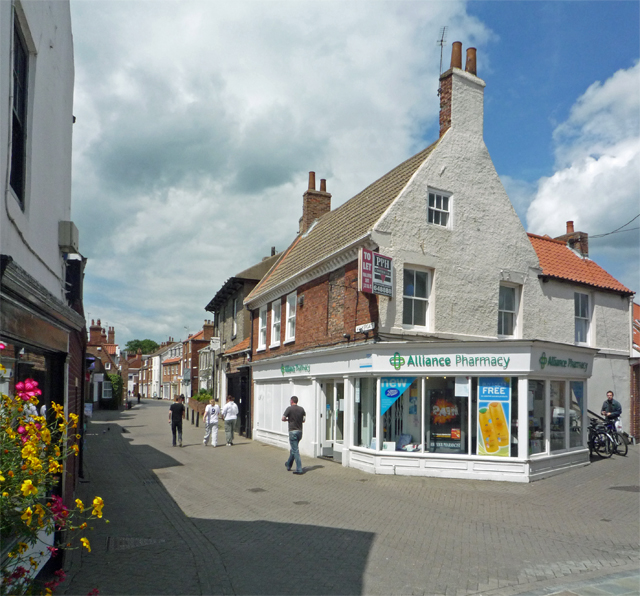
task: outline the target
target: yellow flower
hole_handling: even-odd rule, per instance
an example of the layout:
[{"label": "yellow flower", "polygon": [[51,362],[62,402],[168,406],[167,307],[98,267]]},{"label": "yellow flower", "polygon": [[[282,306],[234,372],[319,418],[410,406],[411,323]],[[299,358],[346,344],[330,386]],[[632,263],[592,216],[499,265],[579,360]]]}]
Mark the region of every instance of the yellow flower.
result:
[{"label": "yellow flower", "polygon": [[82,500],[78,499],[76,499],[75,502],[78,509],[83,510],[85,508],[83,503]]},{"label": "yellow flower", "polygon": [[33,512],[29,506],[25,511],[21,517],[21,519],[25,521],[27,525],[31,524]]},{"label": "yellow flower", "polygon": [[5,482],[5,479],[3,475],[2,476],[2,472],[0,469],[0,482]]},{"label": "yellow flower", "polygon": [[48,596],[52,596],[53,592],[50,588],[46,588],[45,591],[45,595]]},{"label": "yellow flower", "polygon": [[71,427],[74,428],[76,428],[78,423],[78,415],[73,413],[70,413],[69,415],[69,419],[72,423]]},{"label": "yellow flower", "polygon": [[30,479],[27,479],[22,483],[21,490],[24,496],[28,496],[32,494],[37,494],[37,487],[35,487]]},{"label": "yellow flower", "polygon": [[5,492],[3,492],[2,495],[2,497],[8,497],[9,495],[9,493]]},{"label": "yellow flower", "polygon": [[42,429],[41,432],[41,436],[42,440],[46,445],[50,444],[51,438],[50,431],[47,429]]},{"label": "yellow flower", "polygon": [[79,449],[78,445],[72,445],[71,448],[75,455],[78,455],[79,451]]},{"label": "yellow flower", "polygon": [[102,511],[104,504],[104,503],[103,499],[97,496],[96,496],[93,501],[93,506],[92,515],[96,515],[98,518],[102,518]]},{"label": "yellow flower", "polygon": [[27,550],[28,546],[27,544],[23,542],[19,542],[17,546],[18,552],[20,554],[24,553]]},{"label": "yellow flower", "polygon": [[87,552],[91,552],[91,549],[89,541],[87,538],[81,538],[82,545],[89,551]]},{"label": "yellow flower", "polygon": [[4,374],[6,372],[6,368],[0,363],[0,374]]},{"label": "yellow flower", "polygon": [[52,408],[56,413],[56,415],[62,415],[63,413],[64,408],[62,405],[55,403],[52,404]]},{"label": "yellow flower", "polygon": [[81,435],[79,434],[77,434],[76,433],[75,438],[79,440],[81,439]]}]

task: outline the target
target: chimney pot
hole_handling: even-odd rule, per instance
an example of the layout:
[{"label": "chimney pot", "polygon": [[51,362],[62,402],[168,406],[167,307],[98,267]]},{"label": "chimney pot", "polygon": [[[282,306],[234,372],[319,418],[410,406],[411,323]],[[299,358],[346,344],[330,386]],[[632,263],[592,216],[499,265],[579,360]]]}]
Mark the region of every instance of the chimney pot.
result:
[{"label": "chimney pot", "polygon": [[477,74],[476,57],[476,48],[468,48],[466,55],[466,64],[465,71],[471,74],[475,75]]},{"label": "chimney pot", "polygon": [[452,43],[452,49],[451,62],[450,67],[455,68],[462,69],[462,43],[458,41]]},{"label": "chimney pot", "polygon": [[572,221],[567,221],[566,224],[566,232],[567,234],[571,234],[574,233],[574,222]]},{"label": "chimney pot", "polygon": [[276,248],[277,247],[273,246],[271,248],[271,256],[275,256],[276,252]]},{"label": "chimney pot", "polygon": [[322,192],[326,192],[326,179],[321,179],[320,182],[320,191]]},{"label": "chimney pot", "polygon": [[309,184],[308,189],[311,190],[315,190],[315,172],[310,171],[309,174]]}]

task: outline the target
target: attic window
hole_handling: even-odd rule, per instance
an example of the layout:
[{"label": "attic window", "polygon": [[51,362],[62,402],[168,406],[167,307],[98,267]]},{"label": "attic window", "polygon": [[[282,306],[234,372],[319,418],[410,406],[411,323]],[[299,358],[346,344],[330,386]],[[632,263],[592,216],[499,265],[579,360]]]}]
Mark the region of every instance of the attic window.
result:
[{"label": "attic window", "polygon": [[450,196],[438,192],[430,191],[428,194],[428,223],[447,227],[449,219],[450,209]]}]

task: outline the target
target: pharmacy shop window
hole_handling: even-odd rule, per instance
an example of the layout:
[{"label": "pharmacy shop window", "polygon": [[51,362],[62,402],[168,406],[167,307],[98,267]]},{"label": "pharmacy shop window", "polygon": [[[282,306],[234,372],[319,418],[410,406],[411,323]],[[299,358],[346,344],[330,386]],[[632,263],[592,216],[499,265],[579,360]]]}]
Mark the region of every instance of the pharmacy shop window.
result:
[{"label": "pharmacy shop window", "polygon": [[540,453],[546,453],[546,413],[545,382],[540,380],[528,380],[528,431],[529,439],[528,451],[529,455],[534,455]]},{"label": "pharmacy shop window", "polygon": [[426,377],[425,382],[425,434],[424,439],[426,452],[435,453],[468,453],[468,434],[467,421],[469,394],[469,382],[467,377]]},{"label": "pharmacy shop window", "polygon": [[376,449],[376,434],[377,418],[376,414],[377,394],[377,379],[370,377],[356,378],[355,389],[355,422],[354,445],[360,447]]},{"label": "pharmacy shop window", "polygon": [[382,450],[412,452],[421,450],[422,409],[421,404],[421,379],[414,377],[381,377]]},{"label": "pharmacy shop window", "polygon": [[518,457],[518,406],[519,398],[517,377],[479,377],[472,379],[471,428],[471,453],[475,455],[498,457]]}]

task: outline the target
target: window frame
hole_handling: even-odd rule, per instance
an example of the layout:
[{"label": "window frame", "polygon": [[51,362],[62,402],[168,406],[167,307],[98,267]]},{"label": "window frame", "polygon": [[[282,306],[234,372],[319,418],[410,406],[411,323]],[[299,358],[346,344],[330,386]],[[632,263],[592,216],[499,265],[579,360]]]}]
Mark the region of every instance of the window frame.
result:
[{"label": "window frame", "polygon": [[297,310],[297,290],[287,295],[286,300],[285,334],[285,344],[295,341]]},{"label": "window frame", "polygon": [[[280,346],[281,340],[281,334],[282,304],[279,298],[278,300],[272,302],[271,309],[271,322],[270,329],[271,327],[270,340],[271,340],[270,347],[276,347]],[[276,313],[277,315],[277,321],[276,318]]]},{"label": "window frame", "polygon": [[[425,331],[430,329],[430,311],[431,295],[433,272],[431,269],[413,265],[405,264],[402,271],[402,327],[408,329],[419,329]],[[406,271],[410,271],[414,273],[414,289],[415,287],[415,272],[425,273],[427,277],[426,282],[426,297],[415,296],[415,289],[413,296],[405,295],[405,277]],[[405,300],[418,300],[426,303],[425,312],[425,325],[420,325],[415,323],[415,311],[412,309],[412,323],[405,323]]]},{"label": "window frame", "polygon": [[[574,291],[574,344],[577,345],[587,346],[591,345],[591,330],[592,308],[592,299],[589,293]],[[586,316],[581,316],[575,311],[579,309],[578,302],[578,297],[582,297],[586,298]],[[584,341],[581,341],[578,336],[578,322],[583,322],[586,327],[584,334]]]},{"label": "window frame", "polygon": [[[30,53],[23,27],[14,8],[13,15],[12,37],[11,44],[12,50],[11,73],[12,94],[10,127],[11,141],[9,161],[9,187],[24,212],[26,201],[27,173],[27,150],[28,136],[29,102]],[[18,64],[19,60],[23,64]]]},{"label": "window frame", "polygon": [[260,307],[258,315],[258,340],[257,351],[262,351],[266,350],[267,340],[267,306],[265,305]]},{"label": "window frame", "polygon": [[237,322],[238,308],[238,299],[237,297],[233,299],[232,306],[232,339],[237,336],[238,326]]},{"label": "window frame", "polygon": [[[429,188],[427,192],[427,224],[437,226],[445,229],[449,229],[451,224],[452,207],[452,194],[435,189]],[[444,213],[445,223],[440,223]],[[438,208],[438,199],[440,199],[440,205]]]},{"label": "window frame", "polygon": [[[521,297],[522,286],[518,284],[505,282],[501,281],[499,285],[498,306],[498,319],[497,336],[500,338],[516,338],[520,337],[519,329]],[[503,288],[509,288],[514,290],[514,311],[500,310],[500,293]],[[512,312],[513,316],[513,325],[512,334],[500,333],[500,327],[501,313],[504,312]]]}]

